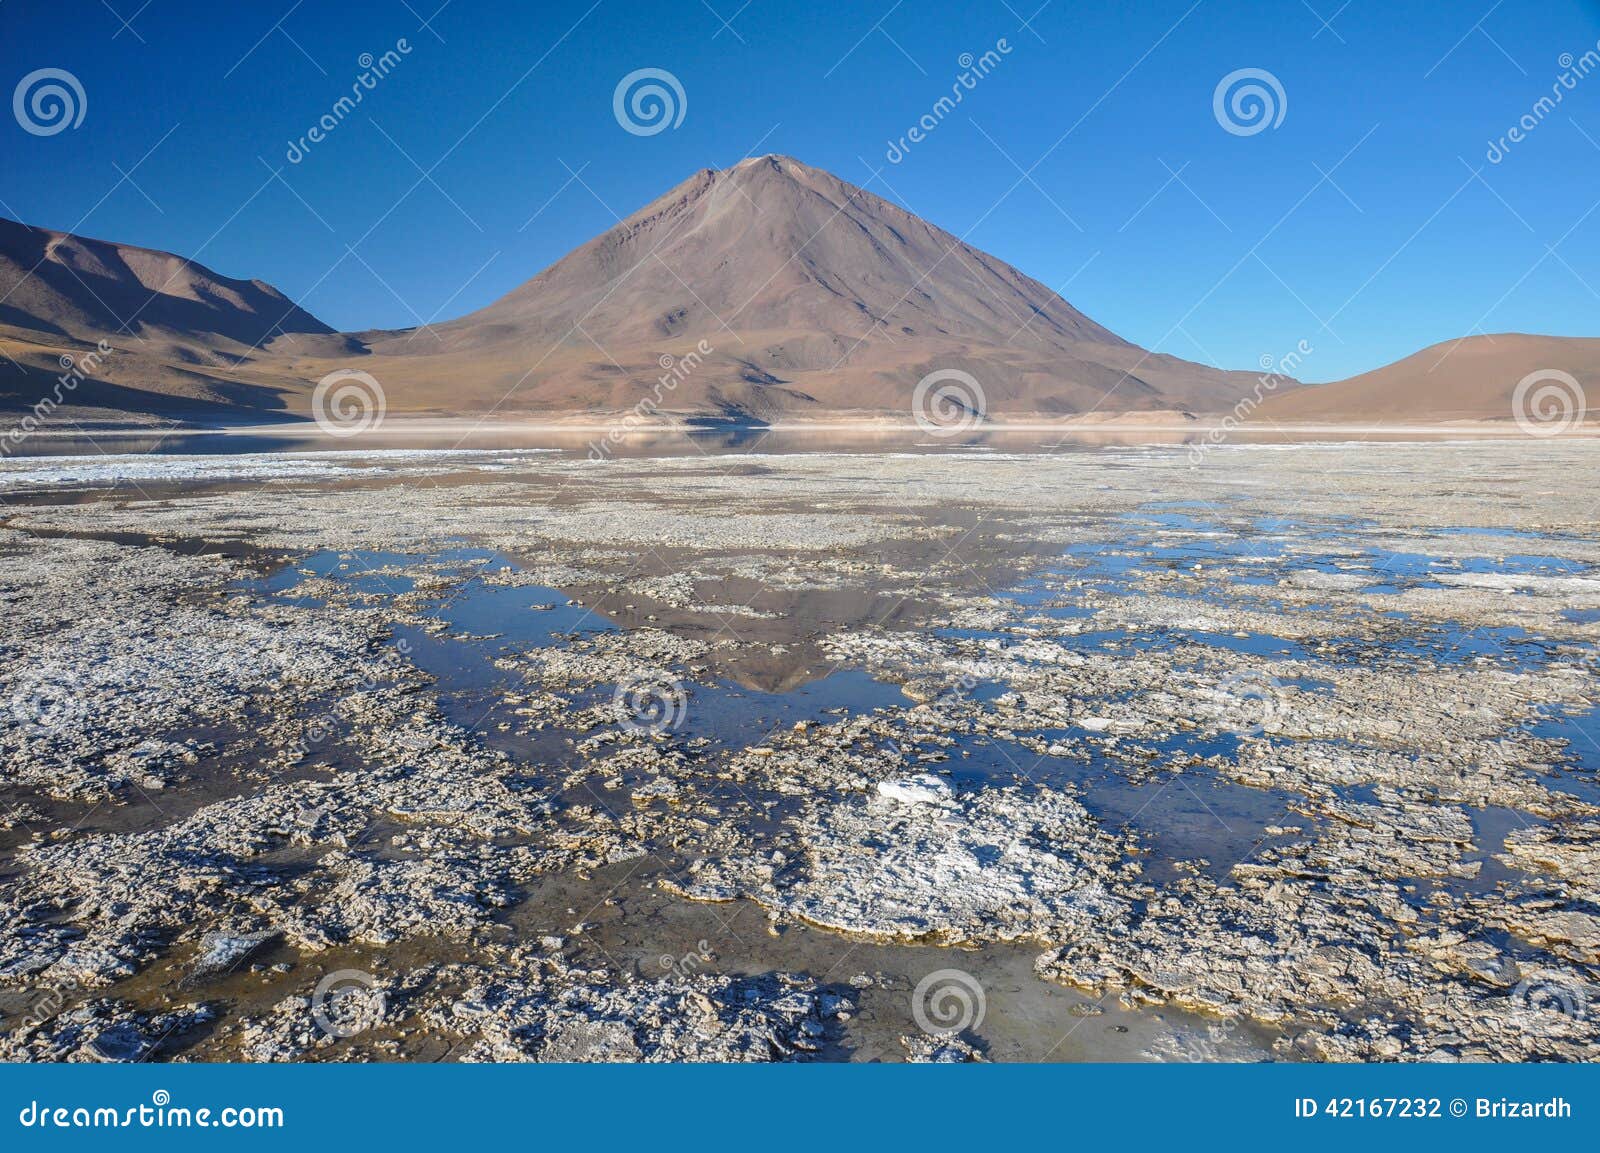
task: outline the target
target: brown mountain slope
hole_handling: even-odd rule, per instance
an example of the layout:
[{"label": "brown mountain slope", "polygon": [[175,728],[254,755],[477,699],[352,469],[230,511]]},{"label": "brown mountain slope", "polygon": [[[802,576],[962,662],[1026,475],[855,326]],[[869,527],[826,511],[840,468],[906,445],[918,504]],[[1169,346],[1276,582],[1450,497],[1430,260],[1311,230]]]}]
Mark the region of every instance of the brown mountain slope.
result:
[{"label": "brown mountain slope", "polygon": [[[315,382],[337,369],[359,368],[379,379],[390,411],[547,416],[625,412],[648,398],[667,416],[757,419],[910,414],[916,383],[934,370],[960,370],[978,380],[987,412],[1009,416],[1223,409],[1249,390],[1256,378],[1143,351],[1087,318],[1047,287],[877,196],[789,158],[768,155],[719,171],[704,169],[495,303],[456,320],[419,329],[340,336],[262,282],[232,280],[166,253],[0,223],[0,351],[27,371],[0,381],[0,402],[25,403],[61,354],[106,337],[118,351],[96,369],[104,406],[172,410],[192,401],[209,416],[214,406],[306,413]],[[680,365],[663,388],[664,363]],[[98,395],[86,384],[76,399]]]},{"label": "brown mountain slope", "polygon": [[[849,335],[835,358],[877,323],[898,337],[947,337],[1005,345],[1030,316],[1036,344],[1062,349],[1075,342],[1127,345],[1041,285],[879,197],[789,158],[767,155],[722,171],[701,171],[494,304],[440,328],[458,341],[498,336],[498,329],[561,340],[580,322],[623,343],[644,343],[700,330],[801,330]],[[778,357],[789,352],[797,367],[811,363],[805,351],[777,350]]]},{"label": "brown mountain slope", "polygon": [[[0,408],[23,408],[57,388],[63,355],[81,358],[100,339],[114,347],[72,391],[72,401],[115,413],[148,412],[232,421],[306,415],[316,381],[334,370],[359,368],[380,380],[390,412],[553,417],[624,412],[652,400],[665,415],[756,419],[910,415],[915,384],[933,370],[962,370],[980,382],[987,411],[999,417],[1225,412],[1261,389],[1256,374],[1226,372],[1139,349],[1092,321],[1045,286],[888,201],[790,158],[768,155],[721,170],[703,170],[486,308],[445,323],[412,330],[338,334],[262,281],[230,279],[168,253],[0,222]],[[1454,341],[1347,381],[1306,388],[1280,377],[1258,416],[1282,422],[1343,421],[1404,423],[1512,418],[1516,383],[1538,369],[1561,369],[1587,387],[1600,414],[1600,339],[1509,335]]]},{"label": "brown mountain slope", "polygon": [[[38,399],[63,391],[65,357],[94,369],[84,380],[73,379],[66,397],[73,405],[106,410],[106,415],[141,413],[186,414],[223,419],[265,418],[287,407],[283,395],[303,392],[302,382],[285,378],[284,365],[258,348],[287,333],[341,343],[328,327],[267,283],[229,278],[167,252],[93,239],[0,219],[0,390],[0,408],[30,408]],[[102,340],[113,351],[89,357]]]},{"label": "brown mountain slope", "polygon": [[1408,423],[1460,420],[1515,420],[1514,397],[1518,384],[1530,374],[1553,369],[1573,376],[1585,394],[1587,412],[1600,418],[1600,338],[1571,338],[1518,334],[1497,334],[1440,343],[1382,368],[1334,383],[1308,386],[1270,397],[1259,409],[1260,418],[1283,422],[1350,421]]},{"label": "brown mountain slope", "polygon": [[281,333],[330,333],[334,331],[266,283],[228,278],[174,254],[36,228],[0,218],[0,324],[89,339],[116,332],[190,342],[218,337],[250,347]]},{"label": "brown mountain slope", "polygon": [[656,389],[663,356],[680,357],[702,340],[713,350],[662,401],[662,409],[686,414],[812,418],[866,410],[906,414],[918,380],[935,369],[962,369],[980,381],[989,412],[1009,414],[1223,409],[1248,390],[1254,378],[1145,352],[1087,318],[1047,287],[881,198],[786,156],[765,156],[722,170],[703,170],[493,304],[452,322],[404,332],[359,334],[374,354],[361,365],[383,382],[391,408],[535,412],[627,409]]}]

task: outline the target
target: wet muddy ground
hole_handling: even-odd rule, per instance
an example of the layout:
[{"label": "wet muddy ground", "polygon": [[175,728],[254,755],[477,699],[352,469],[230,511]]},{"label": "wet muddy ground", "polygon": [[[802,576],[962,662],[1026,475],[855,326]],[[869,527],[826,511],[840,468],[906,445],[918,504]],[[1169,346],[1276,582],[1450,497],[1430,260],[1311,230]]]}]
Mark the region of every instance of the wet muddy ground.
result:
[{"label": "wet muddy ground", "polygon": [[678,452],[593,462],[578,453],[512,449],[10,459],[0,472],[0,1058],[30,1060],[1242,1060],[1588,1059],[1600,1038],[1600,557],[1591,445],[1526,440],[1513,443],[1170,447],[1015,451],[948,444],[866,452]]}]

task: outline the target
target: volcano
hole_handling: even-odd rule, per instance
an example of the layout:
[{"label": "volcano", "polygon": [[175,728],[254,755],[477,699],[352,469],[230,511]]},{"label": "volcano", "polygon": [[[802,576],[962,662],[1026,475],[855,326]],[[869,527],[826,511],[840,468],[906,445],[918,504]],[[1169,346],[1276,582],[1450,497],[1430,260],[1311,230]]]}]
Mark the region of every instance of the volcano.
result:
[{"label": "volcano", "polygon": [[0,221],[0,381],[0,407],[26,407],[54,385],[61,361],[103,341],[111,348],[71,400],[109,410],[239,420],[304,418],[319,378],[355,368],[379,381],[391,413],[546,420],[595,419],[645,409],[663,419],[734,422],[903,420],[917,411],[919,382],[962,380],[961,402],[995,421],[1072,418],[1183,423],[1196,414],[1229,412],[1245,397],[1268,395],[1257,416],[1262,422],[1511,420],[1517,383],[1529,373],[1562,368],[1591,388],[1600,340],[1561,337],[1475,336],[1349,380],[1310,387],[1284,377],[1227,371],[1142,349],[1097,323],[1043,284],[882,197],[790,157],[771,154],[695,174],[486,307],[456,319],[411,329],[338,333],[263,281],[232,279],[174,254]]}]

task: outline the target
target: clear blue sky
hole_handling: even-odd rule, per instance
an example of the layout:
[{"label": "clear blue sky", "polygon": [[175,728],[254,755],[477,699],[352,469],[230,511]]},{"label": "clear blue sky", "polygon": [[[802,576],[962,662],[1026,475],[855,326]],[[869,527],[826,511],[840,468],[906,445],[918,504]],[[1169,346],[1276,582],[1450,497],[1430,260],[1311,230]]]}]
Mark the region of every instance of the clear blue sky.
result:
[{"label": "clear blue sky", "polygon": [[[1310,342],[1303,378],[1336,379],[1472,330],[1600,335],[1600,70],[1582,79],[1493,165],[1485,152],[1557,84],[1566,52],[1577,58],[1600,42],[1600,4],[1575,0],[1341,0],[949,3],[720,0],[513,3],[427,0],[200,3],[166,0],[8,0],[0,6],[3,93],[36,68],[65,68],[81,81],[88,103],[80,126],[37,137],[0,118],[0,211],[36,224],[191,254],[224,274],[267,279],[338,328],[396,327],[453,316],[490,302],[614,221],[701,167],[731,165],[749,152],[786,152],[888,196],[1055,288],[1096,320],[1148,347],[1240,369]],[[624,132],[613,115],[612,94],[623,75],[650,66],[673,72],[688,96],[682,125],[645,137]],[[1270,71],[1287,94],[1283,122],[1250,136],[1226,133],[1212,111],[1217,82],[1242,67]],[[1012,51],[897,165],[884,152],[957,81],[962,53],[980,54],[1005,37]],[[357,81],[362,53],[380,55],[405,37],[412,51],[297,165],[284,154]]]}]

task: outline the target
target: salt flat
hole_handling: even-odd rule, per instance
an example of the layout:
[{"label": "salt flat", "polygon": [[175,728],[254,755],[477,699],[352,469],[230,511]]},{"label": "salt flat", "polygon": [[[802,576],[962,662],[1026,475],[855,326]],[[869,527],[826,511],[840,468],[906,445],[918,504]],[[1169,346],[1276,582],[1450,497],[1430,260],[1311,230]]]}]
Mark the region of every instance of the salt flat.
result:
[{"label": "salt flat", "polygon": [[9,625],[1,638],[0,1055],[16,1059],[1492,1059],[1582,1059],[1600,1039],[1600,731],[1594,722],[1600,583],[1589,444],[1512,442],[1263,446],[935,449],[617,456],[497,449],[11,459],[0,463],[0,589]]}]

